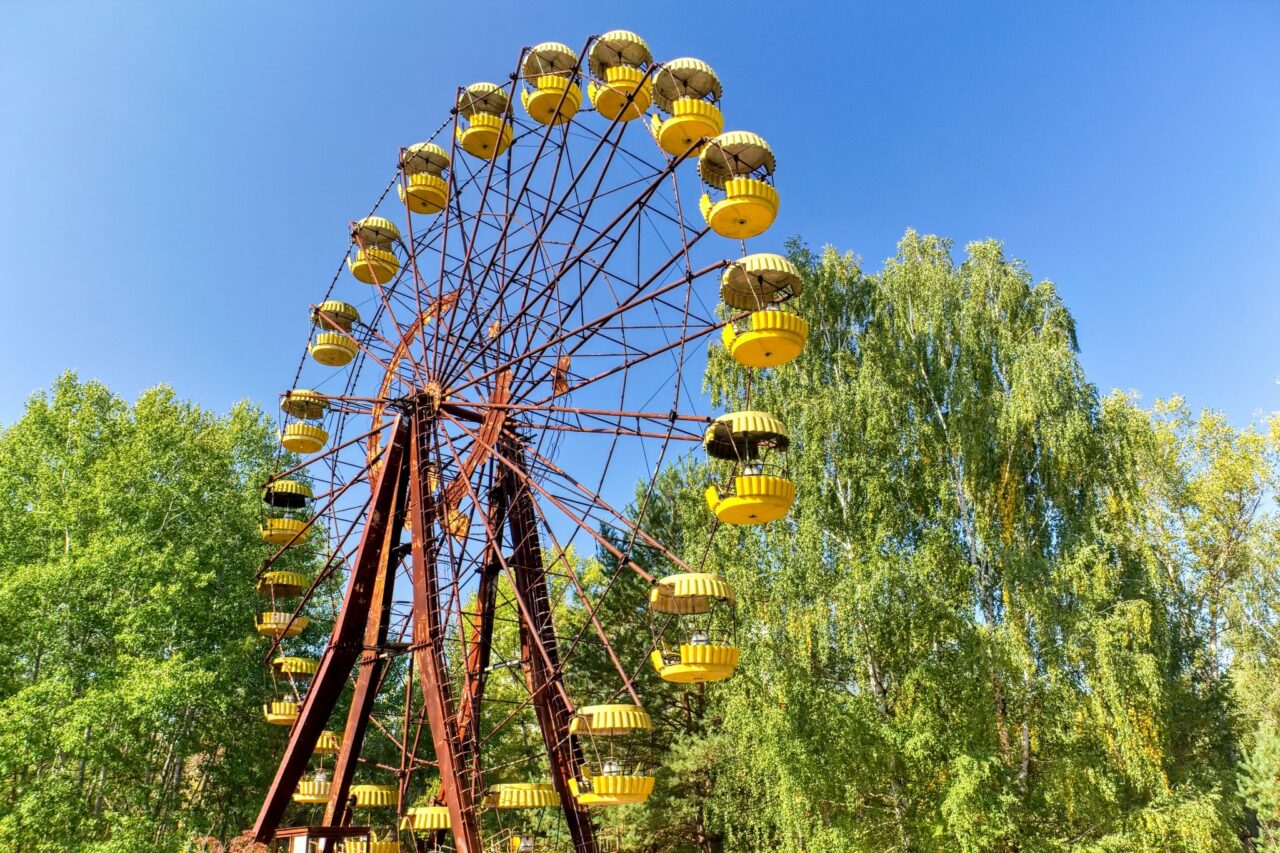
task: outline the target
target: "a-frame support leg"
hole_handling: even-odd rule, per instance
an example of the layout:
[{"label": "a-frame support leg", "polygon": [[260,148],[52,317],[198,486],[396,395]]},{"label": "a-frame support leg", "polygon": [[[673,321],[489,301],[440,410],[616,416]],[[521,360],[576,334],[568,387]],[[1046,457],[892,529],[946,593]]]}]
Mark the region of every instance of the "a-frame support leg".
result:
[{"label": "a-frame support leg", "polygon": [[[510,474],[509,521],[513,546],[512,570],[515,577],[516,593],[523,600],[530,618],[521,622],[522,653],[526,664],[529,687],[551,765],[553,783],[560,798],[575,853],[597,853],[598,848],[590,815],[574,798],[568,782],[582,761],[580,750],[567,734],[571,711],[556,682],[560,679],[557,643],[553,626],[548,582],[539,541],[536,513],[530,488]],[[523,454],[513,441],[503,453],[523,465]],[[536,632],[545,655],[539,649],[532,632]]]},{"label": "a-frame support leg", "polygon": [[397,550],[403,527],[403,514],[408,480],[404,464],[395,473],[397,482],[391,519],[387,526],[381,549],[383,565],[376,578],[372,598],[374,602],[364,634],[364,652],[360,657],[356,679],[339,754],[336,760],[329,798],[323,820],[325,827],[345,824],[350,787],[369,721],[388,661],[379,651],[386,643],[395,583],[395,573],[399,563]]},{"label": "a-frame support leg", "polygon": [[449,811],[453,841],[457,853],[481,853],[479,830],[472,789],[468,776],[464,734],[458,729],[443,651],[444,635],[444,615],[438,611],[439,593],[437,571],[437,505],[427,482],[429,475],[427,466],[432,416],[420,410],[411,415],[409,509],[412,519],[413,644],[415,665],[423,692],[424,706],[431,732],[441,784],[441,794]]},{"label": "a-frame support leg", "polygon": [[369,513],[341,608],[327,647],[303,703],[298,720],[291,730],[289,741],[255,823],[253,834],[255,842],[266,843],[271,840],[332,712],[362,649],[371,609],[376,605],[377,580],[387,562],[382,552],[403,480],[400,476],[408,441],[408,425],[402,420],[397,420],[383,458],[383,465],[371,498]]}]

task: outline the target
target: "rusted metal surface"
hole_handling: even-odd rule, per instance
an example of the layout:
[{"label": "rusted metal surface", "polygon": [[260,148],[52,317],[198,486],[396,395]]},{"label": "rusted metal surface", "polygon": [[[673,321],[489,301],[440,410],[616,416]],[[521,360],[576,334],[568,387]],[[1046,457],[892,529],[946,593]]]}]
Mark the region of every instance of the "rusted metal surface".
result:
[{"label": "rusted metal surface", "polygon": [[472,787],[466,773],[467,758],[463,753],[463,739],[458,729],[443,651],[444,635],[436,569],[437,551],[435,536],[437,509],[435,498],[427,485],[424,455],[432,445],[434,414],[417,411],[410,414],[410,457],[409,509],[413,521],[411,534],[412,550],[413,623],[414,657],[441,781],[441,796],[449,810],[454,844],[458,853],[481,853],[479,826],[473,800]]},{"label": "rusted metal surface", "polygon": [[[593,853],[597,850],[593,825],[588,811],[575,801],[568,783],[583,762],[581,750],[567,732],[573,710],[562,689],[547,689],[561,680],[557,645],[548,586],[533,505],[533,496],[525,481],[515,475],[523,468],[519,449],[513,447],[511,454],[516,457],[518,467],[507,479],[511,490],[509,520],[513,546],[512,566],[517,590],[530,612],[529,617],[521,621],[520,632],[527,679],[552,771],[552,781],[560,798],[574,850],[580,853]],[[534,654],[531,647],[539,644],[544,654]]]},{"label": "rusted metal surface", "polygon": [[407,460],[402,452],[402,464],[384,469],[384,476],[395,482],[391,515],[380,549],[381,565],[374,581],[370,613],[364,634],[364,651],[358,662],[356,679],[339,753],[334,768],[329,799],[324,814],[323,825],[336,826],[345,823],[349,790],[372,710],[386,667],[386,657],[379,652],[387,640],[398,560],[396,554],[403,527],[403,514],[408,473]]},{"label": "rusted metal surface", "polygon": [[272,838],[312,754],[317,740],[325,727],[362,647],[364,634],[375,598],[377,576],[386,563],[381,552],[402,482],[392,472],[399,469],[408,436],[407,422],[398,420],[386,452],[386,463],[376,485],[358,553],[348,581],[343,603],[327,646],[290,734],[289,741],[255,823],[253,832],[256,842],[265,843]]}]

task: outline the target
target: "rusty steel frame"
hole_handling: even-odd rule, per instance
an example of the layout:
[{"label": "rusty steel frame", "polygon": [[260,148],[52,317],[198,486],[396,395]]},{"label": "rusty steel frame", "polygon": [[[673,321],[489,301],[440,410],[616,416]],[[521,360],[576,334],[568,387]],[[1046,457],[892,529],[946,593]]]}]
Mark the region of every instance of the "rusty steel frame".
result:
[{"label": "rusty steel frame", "polygon": [[434,497],[426,482],[428,474],[423,459],[424,451],[429,453],[435,416],[425,408],[419,408],[410,415],[409,510],[414,523],[411,537],[413,560],[412,570],[414,663],[422,689],[424,707],[429,724],[441,781],[441,795],[450,814],[452,836],[458,853],[482,853],[473,789],[465,765],[469,748],[463,732],[459,731],[443,651],[443,624],[436,567],[437,552],[434,534],[438,513]]},{"label": "rusty steel frame", "polygon": [[[639,541],[682,568],[688,565],[589,488],[553,463],[541,443],[559,431],[614,436],[601,468],[608,470],[619,437],[663,439],[661,461],[671,440],[692,441],[710,417],[678,414],[680,373],[671,412],[559,405],[569,394],[679,347],[679,371],[685,346],[720,327],[704,319],[690,328],[689,298],[695,281],[724,269],[728,260],[693,269],[688,252],[710,229],[686,229],[677,188],[675,215],[648,206],[697,145],[639,178],[600,192],[622,146],[625,123],[613,118],[579,163],[566,154],[569,124],[530,129],[541,137],[523,180],[511,166],[512,152],[479,166],[460,159],[457,134],[450,133],[450,193],[441,218],[419,237],[406,200],[406,263],[388,282],[374,282],[377,306],[360,333],[343,329],[326,313],[319,313],[315,326],[340,332],[384,372],[379,397],[354,394],[366,359],[358,358],[342,393],[328,395],[340,435],[348,417],[370,416],[375,427],[286,471],[326,458],[337,482],[340,452],[363,440],[380,453],[381,467],[340,541],[361,530],[341,609],[253,832],[258,841],[270,840],[345,683],[355,685],[323,823],[331,828],[347,823],[350,786],[370,722],[401,752],[400,768],[375,765],[398,774],[398,813],[404,814],[411,775],[429,764],[441,774],[438,802],[448,807],[457,853],[483,853],[478,810],[482,789],[481,746],[524,709],[533,708],[575,853],[597,853],[591,814],[573,798],[569,782],[582,762],[582,746],[567,731],[575,708],[564,683],[565,665],[593,628],[633,700],[639,702],[633,682],[596,614],[616,575],[593,604],[570,568],[569,576],[589,615],[575,636],[557,637],[539,526],[558,555],[572,545],[559,542],[544,509],[553,509],[647,583],[655,578],[630,557]],[[486,735],[480,728],[491,662],[499,580],[511,582],[527,696]],[[649,304],[679,312],[684,324],[635,328],[671,329],[678,337],[642,352],[626,343],[626,315]],[[656,215],[680,224],[678,249],[640,275],[640,225]],[[399,741],[372,711],[396,655],[408,656]],[[443,521],[466,500],[483,527],[480,555],[454,544]],[[619,362],[596,374],[571,373],[567,360],[594,339],[610,344],[615,323],[622,332],[620,352],[586,352]],[[536,400],[544,357],[563,360],[568,390]],[[616,251],[632,239],[636,244],[636,273],[616,280],[630,289],[618,296],[609,267]],[[599,308],[567,322],[601,276],[615,306],[588,320]],[[634,186],[640,190],[600,228],[587,224],[598,197],[626,198]],[[413,596],[408,620],[393,629],[392,605],[398,578],[406,572]],[[599,511],[627,532],[629,541],[621,549],[595,529],[591,513]],[[545,194],[532,186],[536,162],[551,143],[554,171]],[[439,271],[433,284],[424,280],[418,250],[439,252]],[[323,511],[340,520],[338,501],[364,471],[329,492]],[[553,221],[562,214],[573,234],[569,240],[545,239]],[[293,613],[295,618],[336,564],[332,557]],[[463,211],[459,184],[479,192],[479,209]],[[417,757],[424,723],[432,739],[434,762]],[[577,295],[563,301],[556,292],[577,271]],[[442,489],[431,485],[429,471],[442,478],[447,459],[456,466]],[[518,67],[507,88],[510,120],[519,83]],[[529,244],[506,242],[523,226],[535,231]],[[684,311],[662,297],[684,288]],[[413,312],[413,323],[400,324],[396,308]],[[559,496],[538,479],[557,479]],[[494,222],[499,234],[491,245],[487,229]],[[433,318],[438,326],[429,344],[427,328]],[[683,259],[683,276],[667,273]],[[562,165],[572,181],[559,186]],[[385,316],[394,332],[377,328]],[[445,647],[461,644],[459,658]]]},{"label": "rusty steel frame", "polygon": [[[569,722],[574,710],[563,692],[558,646],[553,626],[547,578],[542,556],[532,495],[527,477],[521,478],[523,457],[518,444],[509,440],[506,444],[517,465],[505,478],[510,503],[509,522],[514,548],[511,562],[516,594],[531,613],[520,624],[521,645],[531,697],[551,766],[553,784],[560,799],[574,851],[592,853],[597,849],[593,824],[587,811],[573,796],[569,782],[582,762],[581,749],[568,734]],[[536,644],[543,654],[535,655],[530,648]]]},{"label": "rusty steel frame", "polygon": [[385,462],[375,487],[368,516],[355,562],[349,578],[342,606],[334,625],[332,634],[304,700],[284,753],[255,823],[253,834],[257,843],[267,843],[272,839],[287,806],[363,646],[365,632],[376,593],[378,576],[385,572],[387,561],[382,553],[388,528],[403,488],[402,478],[398,474],[405,449],[408,424],[398,418],[384,457]]}]

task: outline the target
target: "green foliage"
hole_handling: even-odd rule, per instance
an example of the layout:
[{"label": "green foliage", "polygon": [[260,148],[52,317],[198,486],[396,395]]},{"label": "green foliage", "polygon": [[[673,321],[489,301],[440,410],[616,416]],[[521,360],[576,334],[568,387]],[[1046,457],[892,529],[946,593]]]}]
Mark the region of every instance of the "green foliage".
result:
[{"label": "green foliage", "polygon": [[[714,351],[706,382],[714,402],[729,408],[759,408],[784,415],[794,441],[789,463],[800,494],[787,520],[765,529],[720,529],[706,564],[729,577],[738,590],[744,662],[736,679],[708,690],[700,729],[672,742],[667,773],[680,772],[694,755],[710,790],[701,808],[712,842],[636,849],[711,850],[1231,850],[1244,819],[1234,788],[1232,696],[1204,663],[1214,617],[1188,612],[1182,586],[1208,572],[1197,608],[1225,607],[1223,579],[1268,574],[1250,557],[1161,566],[1152,541],[1154,464],[1177,483],[1195,468],[1178,449],[1158,458],[1164,408],[1153,421],[1122,397],[1100,398],[1078,363],[1074,323],[1050,282],[1036,283],[993,242],[972,244],[958,263],[947,240],[908,233],[881,273],[869,277],[851,257],[792,246],[808,286],[795,306],[813,329],[805,354],[788,368],[751,375]],[[1256,518],[1226,517],[1231,491],[1272,464],[1252,456],[1248,439],[1202,482],[1197,498],[1209,510],[1198,528],[1168,530],[1164,545],[1180,553],[1219,546],[1234,521],[1261,536]],[[693,465],[680,472],[689,493],[668,495],[648,513],[687,520],[706,516],[695,497],[704,478]],[[696,558],[705,546],[705,526],[674,539]],[[672,807],[656,793],[651,811],[665,817]],[[1218,673],[1231,653],[1218,645]]]},{"label": "green foliage", "polygon": [[271,732],[260,723],[262,649],[249,629],[256,602],[253,579],[263,553],[257,535],[259,488],[274,451],[271,430],[259,410],[240,405],[223,419],[179,401],[165,387],[148,391],[131,407],[95,382],[81,383],[70,373],[30,400],[23,418],[0,433],[0,778],[0,849],[20,851],[149,851],[181,849],[187,837],[207,833],[228,837],[247,824],[276,746]]}]

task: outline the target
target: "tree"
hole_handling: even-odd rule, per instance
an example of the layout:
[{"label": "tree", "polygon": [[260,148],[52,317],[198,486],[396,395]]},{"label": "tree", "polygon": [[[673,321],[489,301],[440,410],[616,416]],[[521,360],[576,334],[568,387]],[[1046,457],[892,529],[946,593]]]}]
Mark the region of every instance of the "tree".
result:
[{"label": "tree", "polygon": [[187,837],[208,833],[227,839],[250,821],[278,744],[259,714],[266,687],[251,619],[257,606],[253,579],[264,552],[258,536],[260,490],[274,454],[274,434],[260,410],[241,404],[224,418],[177,400],[168,388],[149,389],[131,407],[100,384],[65,374],[46,392],[32,396],[21,419],[0,433],[0,781],[0,847],[17,851],[150,851],[179,849]]},{"label": "tree", "polygon": [[[1242,838],[1253,834],[1273,846],[1280,831],[1276,738],[1280,716],[1280,583],[1280,524],[1275,505],[1280,478],[1280,418],[1273,417],[1261,426],[1233,427],[1221,413],[1206,411],[1195,415],[1181,398],[1158,402],[1135,433],[1136,467],[1140,498],[1132,517],[1133,539],[1142,545],[1155,572],[1166,582],[1168,616],[1177,629],[1177,652],[1187,673],[1187,690],[1213,710],[1209,740],[1239,778],[1240,806],[1249,810],[1249,821],[1240,827]],[[1187,744],[1174,744],[1183,761],[1202,772],[1198,751]]]},{"label": "tree", "polygon": [[957,265],[947,241],[908,232],[882,273],[867,277],[851,257],[792,248],[808,286],[796,306],[813,328],[807,351],[793,365],[751,378],[721,353],[713,353],[707,382],[716,403],[784,413],[794,441],[789,464],[800,495],[787,520],[764,529],[721,529],[708,562],[736,585],[745,622],[740,676],[716,689],[710,822],[723,829],[727,850],[883,850],[1148,849],[1229,849],[1234,817],[1226,767],[1204,735],[1215,718],[1209,697],[1180,687],[1188,669],[1178,655],[1165,584],[1132,541],[1125,511],[1137,498],[1132,442],[1136,411],[1123,398],[1101,400],[1077,361],[1074,322],[1049,282],[1036,283],[993,242],[971,244]]}]

